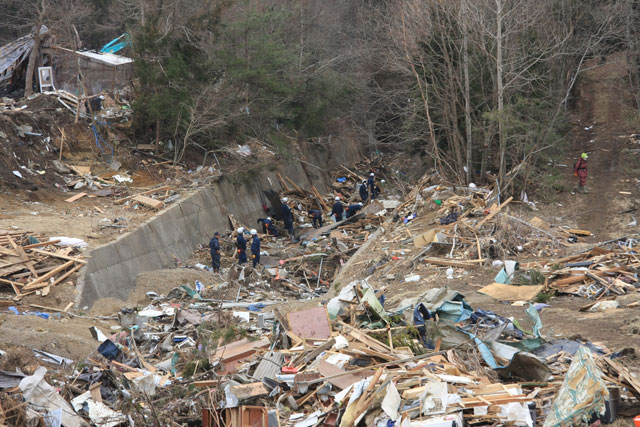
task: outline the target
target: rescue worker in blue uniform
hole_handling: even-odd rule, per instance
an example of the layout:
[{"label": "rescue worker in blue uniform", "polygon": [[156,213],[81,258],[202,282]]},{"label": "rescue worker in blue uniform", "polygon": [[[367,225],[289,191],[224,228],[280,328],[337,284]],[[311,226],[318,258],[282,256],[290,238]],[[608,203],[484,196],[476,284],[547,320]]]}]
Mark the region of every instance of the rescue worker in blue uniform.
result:
[{"label": "rescue worker in blue uniform", "polygon": [[254,269],[256,266],[260,261],[260,240],[255,229],[251,229],[250,233],[253,238],[251,246],[252,260]]},{"label": "rescue worker in blue uniform", "polygon": [[323,226],[322,212],[319,210],[316,210],[312,209],[308,211],[308,213],[312,218],[312,224],[314,228],[319,228]]},{"label": "rescue worker in blue uniform", "polygon": [[366,180],[363,180],[360,186],[359,190],[359,194],[361,198],[362,203],[365,203],[367,200],[369,195],[368,192],[368,185]]},{"label": "rescue worker in blue uniform", "polygon": [[293,222],[293,215],[290,208],[287,204],[288,200],[286,197],[282,199],[282,205],[281,207],[284,225],[285,228],[292,237],[294,235]]},{"label": "rescue worker in blue uniform", "polygon": [[246,239],[244,237],[244,228],[240,227],[237,231],[236,243],[238,254],[238,262],[240,265],[246,263],[247,261],[246,249],[247,245]]},{"label": "rescue worker in blue uniform", "polygon": [[332,207],[331,215],[334,215],[337,222],[342,221],[343,217],[344,207],[342,203],[341,202],[339,197],[335,197],[335,202]]},{"label": "rescue worker in blue uniform", "polygon": [[212,267],[214,272],[219,272],[220,266],[220,262],[221,258],[220,251],[219,232],[215,232],[213,238],[210,240],[209,245],[211,253],[212,263]]},{"label": "rescue worker in blue uniform", "polygon": [[355,203],[357,204],[352,204],[347,207],[346,212],[346,218],[349,218],[355,215],[358,210],[362,209],[363,205],[362,203]]},{"label": "rescue worker in blue uniform", "polygon": [[262,223],[262,228],[263,234],[274,235],[272,236],[278,237],[278,232],[273,223],[273,221],[271,217],[266,217],[268,218],[259,218],[256,223]]},{"label": "rescue worker in blue uniform", "polygon": [[375,183],[375,173],[371,172],[367,182],[368,183],[369,191],[371,194],[371,200],[375,200],[378,194],[379,189],[377,185]]}]

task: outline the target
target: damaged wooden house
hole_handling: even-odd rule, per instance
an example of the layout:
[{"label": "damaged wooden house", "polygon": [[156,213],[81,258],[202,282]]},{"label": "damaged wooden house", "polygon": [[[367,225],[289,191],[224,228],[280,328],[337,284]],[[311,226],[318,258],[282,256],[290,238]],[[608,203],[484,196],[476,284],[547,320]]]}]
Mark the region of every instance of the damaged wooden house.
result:
[{"label": "damaged wooden house", "polygon": [[42,26],[38,37],[39,43],[35,43],[36,35],[32,33],[0,47],[0,95],[21,96],[25,88],[29,59],[35,45],[38,44],[33,77],[33,91],[63,90],[79,97],[89,97],[104,92],[127,92],[133,77],[133,59],[111,53],[88,51],[77,51],[57,45],[54,37],[46,27]]}]

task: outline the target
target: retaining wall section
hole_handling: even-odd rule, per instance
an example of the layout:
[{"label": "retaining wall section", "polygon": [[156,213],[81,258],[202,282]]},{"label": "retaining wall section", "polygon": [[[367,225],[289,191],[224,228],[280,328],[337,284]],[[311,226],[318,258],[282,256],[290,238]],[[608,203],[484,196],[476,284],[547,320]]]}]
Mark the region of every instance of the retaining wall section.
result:
[{"label": "retaining wall section", "polygon": [[[223,177],[211,186],[199,189],[162,211],[134,230],[109,243],[90,251],[87,265],[82,269],[78,280],[79,294],[76,302],[78,307],[91,307],[97,300],[108,297],[126,301],[136,285],[137,275],[142,272],[174,267],[177,260],[184,261],[190,257],[199,244],[207,244],[215,231],[225,231],[231,227],[227,214],[231,214],[243,224],[251,228],[257,227],[256,218],[264,216],[262,204],[268,202],[268,193],[283,191],[275,170],[262,172],[255,179],[242,183],[237,183]],[[335,141],[323,150],[307,146],[293,159],[278,170],[282,175],[287,176],[299,186],[309,189],[312,183],[321,191],[326,191],[327,170],[340,164],[350,164],[358,160],[359,154],[355,144],[342,141]]]}]

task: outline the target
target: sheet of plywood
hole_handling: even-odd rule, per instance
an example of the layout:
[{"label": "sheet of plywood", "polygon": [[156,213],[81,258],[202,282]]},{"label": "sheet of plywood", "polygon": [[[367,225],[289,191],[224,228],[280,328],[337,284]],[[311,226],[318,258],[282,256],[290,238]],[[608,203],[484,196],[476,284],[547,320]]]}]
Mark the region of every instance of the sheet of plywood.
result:
[{"label": "sheet of plywood", "polygon": [[329,323],[328,313],[325,307],[321,306],[295,312],[291,312],[287,314],[288,323],[291,331],[296,335],[302,338],[316,339],[325,340],[331,337],[331,327]]},{"label": "sheet of plywood", "polygon": [[[357,382],[362,378],[350,374],[346,374],[341,376],[334,378],[328,380],[331,384],[341,389],[344,389]],[[317,367],[320,374],[324,377],[329,377],[337,375],[346,372],[338,367],[323,360],[318,362]]]},{"label": "sheet of plywood", "polygon": [[239,341],[226,345],[217,349],[215,353],[211,357],[211,362],[220,359],[223,363],[252,355],[257,349],[267,347],[270,343],[268,339],[264,339],[256,341],[251,341],[244,339]]},{"label": "sheet of plywood", "polygon": [[488,295],[496,299],[504,301],[525,301],[530,300],[533,298],[544,289],[544,285],[534,286],[517,286],[498,283],[493,283],[477,291],[483,294]]}]

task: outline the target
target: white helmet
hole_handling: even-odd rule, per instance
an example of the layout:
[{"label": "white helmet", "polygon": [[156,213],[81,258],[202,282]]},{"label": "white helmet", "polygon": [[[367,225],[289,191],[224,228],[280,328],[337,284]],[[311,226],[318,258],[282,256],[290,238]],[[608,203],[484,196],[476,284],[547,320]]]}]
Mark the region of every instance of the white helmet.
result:
[{"label": "white helmet", "polygon": [[251,235],[257,235],[257,231],[255,229],[251,229],[250,232]]},{"label": "white helmet", "polygon": [[245,230],[244,227],[240,227],[237,229],[237,233],[240,234],[242,234],[244,231]]},{"label": "white helmet", "polygon": [[265,218],[270,221],[272,221],[272,218],[270,217]]},{"label": "white helmet", "polygon": [[375,175],[372,171],[370,174],[371,178],[372,177]]},{"label": "white helmet", "polygon": [[340,201],[340,198],[339,197],[335,197],[335,201]]},{"label": "white helmet", "polygon": [[360,202],[357,204],[361,207],[364,205],[362,204],[364,203]]},{"label": "white helmet", "polygon": [[282,200],[282,202],[286,203],[288,200],[288,198],[287,197],[283,197]]}]

